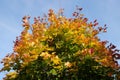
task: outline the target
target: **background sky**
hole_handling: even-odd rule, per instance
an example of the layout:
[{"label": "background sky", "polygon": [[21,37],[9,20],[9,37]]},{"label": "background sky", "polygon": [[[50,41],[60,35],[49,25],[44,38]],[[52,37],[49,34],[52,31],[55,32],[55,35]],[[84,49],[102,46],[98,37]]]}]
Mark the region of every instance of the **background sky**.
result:
[{"label": "background sky", "polygon": [[[23,29],[22,26],[22,17],[26,15],[30,15],[31,17],[31,19],[32,21],[34,17],[41,16],[45,13],[47,14],[48,10],[51,9],[55,10],[57,12],[60,8],[64,8],[65,11],[64,15],[68,17],[70,17],[75,9],[76,5],[77,5],[83,8],[82,12],[89,20],[90,21],[94,21],[96,18],[98,21],[100,26],[104,26],[104,24],[107,24],[108,29],[107,33],[103,34],[100,35],[101,40],[107,40],[112,43],[116,45],[119,50],[120,48],[120,0],[0,0],[0,61],[7,53],[11,53],[13,48],[13,42],[16,38],[17,35],[18,37]],[[3,73],[0,73],[0,80],[4,77],[5,72],[1,72]],[[0,65],[0,69],[2,67],[1,63]]]}]

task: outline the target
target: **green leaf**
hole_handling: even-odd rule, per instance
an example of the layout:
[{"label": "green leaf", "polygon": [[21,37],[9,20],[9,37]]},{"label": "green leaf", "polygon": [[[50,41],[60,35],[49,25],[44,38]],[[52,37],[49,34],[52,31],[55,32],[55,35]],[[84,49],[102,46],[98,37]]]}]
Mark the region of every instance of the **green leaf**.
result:
[{"label": "green leaf", "polygon": [[57,73],[55,69],[51,69],[53,70],[50,70],[50,73],[53,75],[57,75]]}]

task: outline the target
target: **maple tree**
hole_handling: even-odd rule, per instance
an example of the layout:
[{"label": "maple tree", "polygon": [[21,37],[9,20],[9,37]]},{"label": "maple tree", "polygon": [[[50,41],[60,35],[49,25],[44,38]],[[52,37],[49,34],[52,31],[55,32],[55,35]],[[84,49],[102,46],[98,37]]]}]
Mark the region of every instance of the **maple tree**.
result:
[{"label": "maple tree", "polygon": [[104,27],[99,27],[98,24],[97,20],[96,20],[92,22],[88,22],[88,19],[83,16],[80,12],[83,8],[77,8],[77,10],[73,13],[73,17],[69,18],[65,17],[63,13],[63,9],[60,10],[58,14],[55,14],[53,10],[51,8],[49,11],[48,15],[44,15],[44,17],[43,18],[39,17],[38,18],[34,18],[34,23],[30,25],[29,21],[30,17],[28,16],[23,17],[23,24],[24,30],[22,31],[20,36],[16,38],[16,40],[14,43],[13,53],[6,55],[6,56],[2,61],[3,65],[4,65],[1,71],[8,71],[4,80],[89,80],[97,80],[113,80],[116,76],[116,78],[120,79],[119,66],[117,61],[120,57],[119,53],[118,55],[119,50],[112,44],[108,45],[108,41],[101,41],[99,37],[98,38],[98,34],[106,32],[107,26],[106,28],[106,24]]}]

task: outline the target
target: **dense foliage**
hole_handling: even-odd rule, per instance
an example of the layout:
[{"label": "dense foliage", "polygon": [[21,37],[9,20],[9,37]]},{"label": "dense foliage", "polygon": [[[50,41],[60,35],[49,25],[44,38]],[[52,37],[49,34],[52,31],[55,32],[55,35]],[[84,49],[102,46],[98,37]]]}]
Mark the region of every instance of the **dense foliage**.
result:
[{"label": "dense foliage", "polygon": [[98,24],[97,20],[96,20],[92,22],[88,22],[88,19],[84,17],[83,16],[80,12],[83,8],[77,8],[77,10],[73,13],[73,17],[69,18],[65,17],[63,14],[63,9],[60,10],[58,14],[55,14],[53,10],[51,8],[49,11],[48,15],[45,15],[42,19],[41,17],[35,18],[34,19],[34,23],[32,24],[29,23],[29,16],[25,16],[23,19],[23,24],[24,30],[22,31],[20,36],[16,38],[16,40],[14,43],[14,49],[13,53],[7,55],[2,61],[2,62],[4,66],[1,70],[2,71],[8,71],[8,73],[4,79],[5,80],[111,80],[115,77],[119,79],[119,68],[118,64],[116,60],[120,57],[119,56],[118,52],[120,51],[114,48],[116,47],[112,44],[108,45],[108,41],[101,41],[98,36],[99,33],[106,32],[107,26],[106,28],[106,24],[104,27],[99,27]]}]

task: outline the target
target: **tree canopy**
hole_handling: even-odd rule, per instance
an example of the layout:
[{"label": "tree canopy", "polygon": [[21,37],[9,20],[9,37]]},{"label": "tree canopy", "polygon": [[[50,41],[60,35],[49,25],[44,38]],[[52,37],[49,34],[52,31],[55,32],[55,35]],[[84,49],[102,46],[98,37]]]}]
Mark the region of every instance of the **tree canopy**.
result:
[{"label": "tree canopy", "polygon": [[35,17],[34,19],[34,23],[32,24],[31,25],[29,21],[30,17],[28,16],[23,17],[23,30],[20,35],[20,36],[16,37],[16,39],[14,43],[13,53],[6,55],[6,56],[2,61],[3,65],[4,65],[1,71],[8,71],[4,80],[97,80],[112,80],[115,78],[120,79],[119,66],[117,60],[118,59],[120,58],[119,51],[116,47],[116,46],[112,44],[108,44],[108,41],[101,41],[99,37],[98,38],[98,34],[105,33],[107,28],[105,24],[103,27],[99,27],[97,20],[95,20],[92,22],[88,21],[88,18],[84,17],[81,13],[82,8],[77,7],[76,11],[71,15],[74,15],[70,18],[65,17],[62,9],[56,14],[51,8],[48,13],[49,14],[42,16],[44,17]]}]

